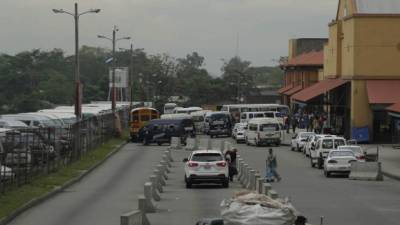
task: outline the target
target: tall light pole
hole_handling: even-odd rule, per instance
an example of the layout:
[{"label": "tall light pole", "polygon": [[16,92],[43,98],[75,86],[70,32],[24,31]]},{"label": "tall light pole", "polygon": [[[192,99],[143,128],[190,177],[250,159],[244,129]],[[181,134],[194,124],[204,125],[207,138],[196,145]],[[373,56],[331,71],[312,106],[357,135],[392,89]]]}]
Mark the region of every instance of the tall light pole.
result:
[{"label": "tall light pole", "polygon": [[52,11],[55,13],[64,13],[70,15],[74,17],[75,25],[75,52],[74,69],[75,91],[75,113],[77,121],[80,121],[82,118],[82,98],[80,78],[80,73],[79,52],[79,19],[82,15],[90,13],[99,13],[101,9],[92,9],[85,11],[81,13],[78,12],[78,5],[79,4],[75,3],[74,11],[73,13],[66,11],[62,9],[53,9]]},{"label": "tall light pole", "polygon": [[115,50],[116,44],[117,41],[122,40],[128,40],[132,39],[129,37],[125,37],[117,39],[116,38],[116,33],[118,30],[117,26],[114,25],[114,27],[112,33],[112,38],[109,38],[103,35],[99,35],[96,37],[109,40],[112,42],[112,53],[113,57],[112,62],[113,62],[112,71],[112,81],[111,100],[112,101],[111,104],[112,112],[115,113],[116,107],[116,98],[115,79],[116,60]]},{"label": "tall light pole", "polygon": [[120,48],[118,49],[125,51],[129,51],[130,53],[129,73],[129,80],[128,84],[129,86],[128,91],[130,94],[128,99],[130,103],[130,110],[132,110],[133,106],[133,71],[133,67],[134,67],[133,63],[134,51],[133,46],[135,46],[131,42],[130,49]]}]

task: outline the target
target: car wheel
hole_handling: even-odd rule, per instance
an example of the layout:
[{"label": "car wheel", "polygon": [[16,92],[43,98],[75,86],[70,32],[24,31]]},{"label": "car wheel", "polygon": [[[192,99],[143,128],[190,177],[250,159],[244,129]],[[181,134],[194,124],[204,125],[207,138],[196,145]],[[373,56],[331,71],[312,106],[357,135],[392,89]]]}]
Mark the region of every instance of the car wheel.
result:
[{"label": "car wheel", "polygon": [[238,140],[236,140],[236,143],[239,144],[241,142]]},{"label": "car wheel", "polygon": [[292,151],[296,150],[295,149],[292,145],[291,150]]},{"label": "car wheel", "polygon": [[229,179],[227,179],[222,183],[222,187],[225,188],[229,188]]},{"label": "car wheel", "polygon": [[325,170],[324,169],[324,173],[325,177],[330,177],[330,172],[329,172]]},{"label": "car wheel", "polygon": [[163,144],[161,142],[157,142],[157,145],[160,146]]}]

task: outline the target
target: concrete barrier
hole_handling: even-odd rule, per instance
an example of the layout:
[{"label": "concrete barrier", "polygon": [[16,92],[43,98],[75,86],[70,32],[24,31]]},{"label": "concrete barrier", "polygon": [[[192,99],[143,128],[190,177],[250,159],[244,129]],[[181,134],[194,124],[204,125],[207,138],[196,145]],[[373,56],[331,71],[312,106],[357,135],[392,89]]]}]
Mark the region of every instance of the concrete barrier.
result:
[{"label": "concrete barrier", "polygon": [[262,194],[268,195],[269,192],[272,188],[271,184],[269,183],[264,182],[263,185],[263,189]]},{"label": "concrete barrier", "polygon": [[167,154],[169,161],[172,162],[174,161],[172,155],[171,151],[169,150],[167,150],[163,153]]},{"label": "concrete barrier", "polygon": [[243,187],[245,183],[246,183],[248,174],[249,166],[248,164],[244,164],[243,169],[243,175],[240,183],[241,183]]},{"label": "concrete barrier", "polygon": [[252,185],[253,188],[251,189],[258,192],[257,190],[258,180],[261,176],[257,170],[254,177],[254,181]]},{"label": "concrete barrier", "polygon": [[277,199],[279,196],[277,192],[275,190],[271,189],[268,191],[268,196],[273,199]]},{"label": "concrete barrier", "polygon": [[[166,179],[164,180],[168,180],[168,177],[165,170],[165,166],[161,164],[158,164],[156,168],[160,171],[161,177],[162,179],[160,180]],[[163,185],[165,185],[164,183]]]},{"label": "concrete barrier", "polygon": [[181,143],[181,139],[177,137],[172,137],[171,139],[171,143],[170,148],[175,149],[177,150],[182,148]]},{"label": "concrete barrier", "polygon": [[154,200],[156,201],[160,201],[161,199],[161,197],[159,193],[158,192],[160,183],[159,185],[159,183],[156,176],[155,175],[151,175],[150,177],[150,181],[152,184],[152,195]]},{"label": "concrete barrier", "polygon": [[256,171],[252,169],[251,169],[249,174],[249,178],[248,182],[246,186],[246,188],[250,190],[254,190],[255,181],[255,177]]},{"label": "concrete barrier", "polygon": [[166,185],[166,183],[160,170],[158,169],[156,169],[155,168],[154,173],[157,177],[157,179],[160,185],[158,185],[162,188],[158,190],[160,191],[158,192],[163,193],[162,187]]},{"label": "concrete barrier", "polygon": [[263,184],[265,180],[266,179],[260,178],[258,178],[257,181],[256,190],[258,194],[263,194]]},{"label": "concrete barrier", "polygon": [[[145,214],[144,214],[139,210],[135,210],[121,215],[120,220],[120,224],[123,225],[149,225],[147,218],[144,218]],[[144,222],[147,221],[147,223]]]},{"label": "concrete barrier", "polygon": [[165,153],[162,157],[162,160],[166,162],[166,164],[168,167],[169,168],[173,167],[172,166],[171,162],[169,160],[167,155]]},{"label": "concrete barrier", "polygon": [[240,181],[243,173],[243,166],[244,164],[243,159],[239,158],[237,162],[238,162],[237,165],[238,172],[237,179],[239,181]]},{"label": "concrete barrier", "polygon": [[185,150],[192,151],[197,150],[197,142],[195,138],[188,138],[186,141],[186,143]]},{"label": "concrete barrier", "polygon": [[150,223],[146,215],[146,210],[145,212],[146,204],[146,200],[144,195],[140,195],[139,197],[138,195],[138,209],[142,214],[142,224],[145,225],[150,225]]},{"label": "concrete barrier", "polygon": [[148,213],[152,213],[156,212],[156,206],[153,204],[152,199],[153,199],[152,192],[152,183],[150,182],[146,182],[144,185],[144,191],[145,203],[144,212]]},{"label": "concrete barrier", "polygon": [[169,168],[168,163],[166,161],[162,160],[163,161],[160,161],[161,166],[162,165],[165,172],[166,173],[170,173],[171,172]]},{"label": "concrete barrier", "polygon": [[348,179],[355,180],[378,181],[382,181],[383,180],[383,176],[381,166],[381,162],[353,162],[351,165],[351,172]]}]

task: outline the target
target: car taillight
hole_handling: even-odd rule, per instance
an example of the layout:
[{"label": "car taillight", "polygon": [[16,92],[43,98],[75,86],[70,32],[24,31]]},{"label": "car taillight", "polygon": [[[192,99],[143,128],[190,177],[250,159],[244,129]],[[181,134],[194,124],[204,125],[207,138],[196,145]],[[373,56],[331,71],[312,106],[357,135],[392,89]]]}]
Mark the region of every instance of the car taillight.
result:
[{"label": "car taillight", "polygon": [[328,163],[331,163],[334,164],[338,162],[335,160],[329,160]]},{"label": "car taillight", "polygon": [[358,160],[364,160],[365,158],[365,156],[364,155],[361,155],[356,157]]},{"label": "car taillight", "polygon": [[195,162],[189,162],[188,165],[190,167],[197,167],[199,164]]},{"label": "car taillight", "polygon": [[226,167],[227,163],[225,162],[218,162],[216,165],[220,167]]}]

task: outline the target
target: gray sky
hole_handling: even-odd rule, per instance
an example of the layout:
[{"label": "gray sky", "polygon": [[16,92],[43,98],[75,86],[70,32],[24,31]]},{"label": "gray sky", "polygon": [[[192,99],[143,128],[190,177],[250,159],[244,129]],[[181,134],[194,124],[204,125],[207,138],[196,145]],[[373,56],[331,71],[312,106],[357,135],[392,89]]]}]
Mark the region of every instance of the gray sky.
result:
[{"label": "gray sky", "polygon": [[[272,60],[288,54],[288,39],[306,37],[327,37],[328,33],[327,24],[335,17],[338,0],[82,0],[78,1],[80,11],[99,7],[102,11],[98,14],[90,14],[82,16],[80,20],[80,35],[81,45],[110,47],[111,43],[105,40],[97,39],[97,34],[111,35],[112,28],[115,23],[119,28],[119,37],[130,36],[134,39],[135,48],[143,48],[151,54],[160,53],[167,53],[175,57],[182,57],[191,52],[196,51],[206,58],[206,67],[213,75],[219,75],[222,64],[221,59],[228,59],[235,55],[237,35],[239,33],[239,55],[244,59],[251,61],[253,66],[274,65]],[[73,12],[73,0],[0,0],[0,52],[11,54],[36,48],[47,50],[55,48],[62,48],[70,55],[73,51],[73,18],[65,14],[53,14],[51,8],[62,8]],[[126,48],[130,46],[130,41],[121,41],[117,46]]]}]

